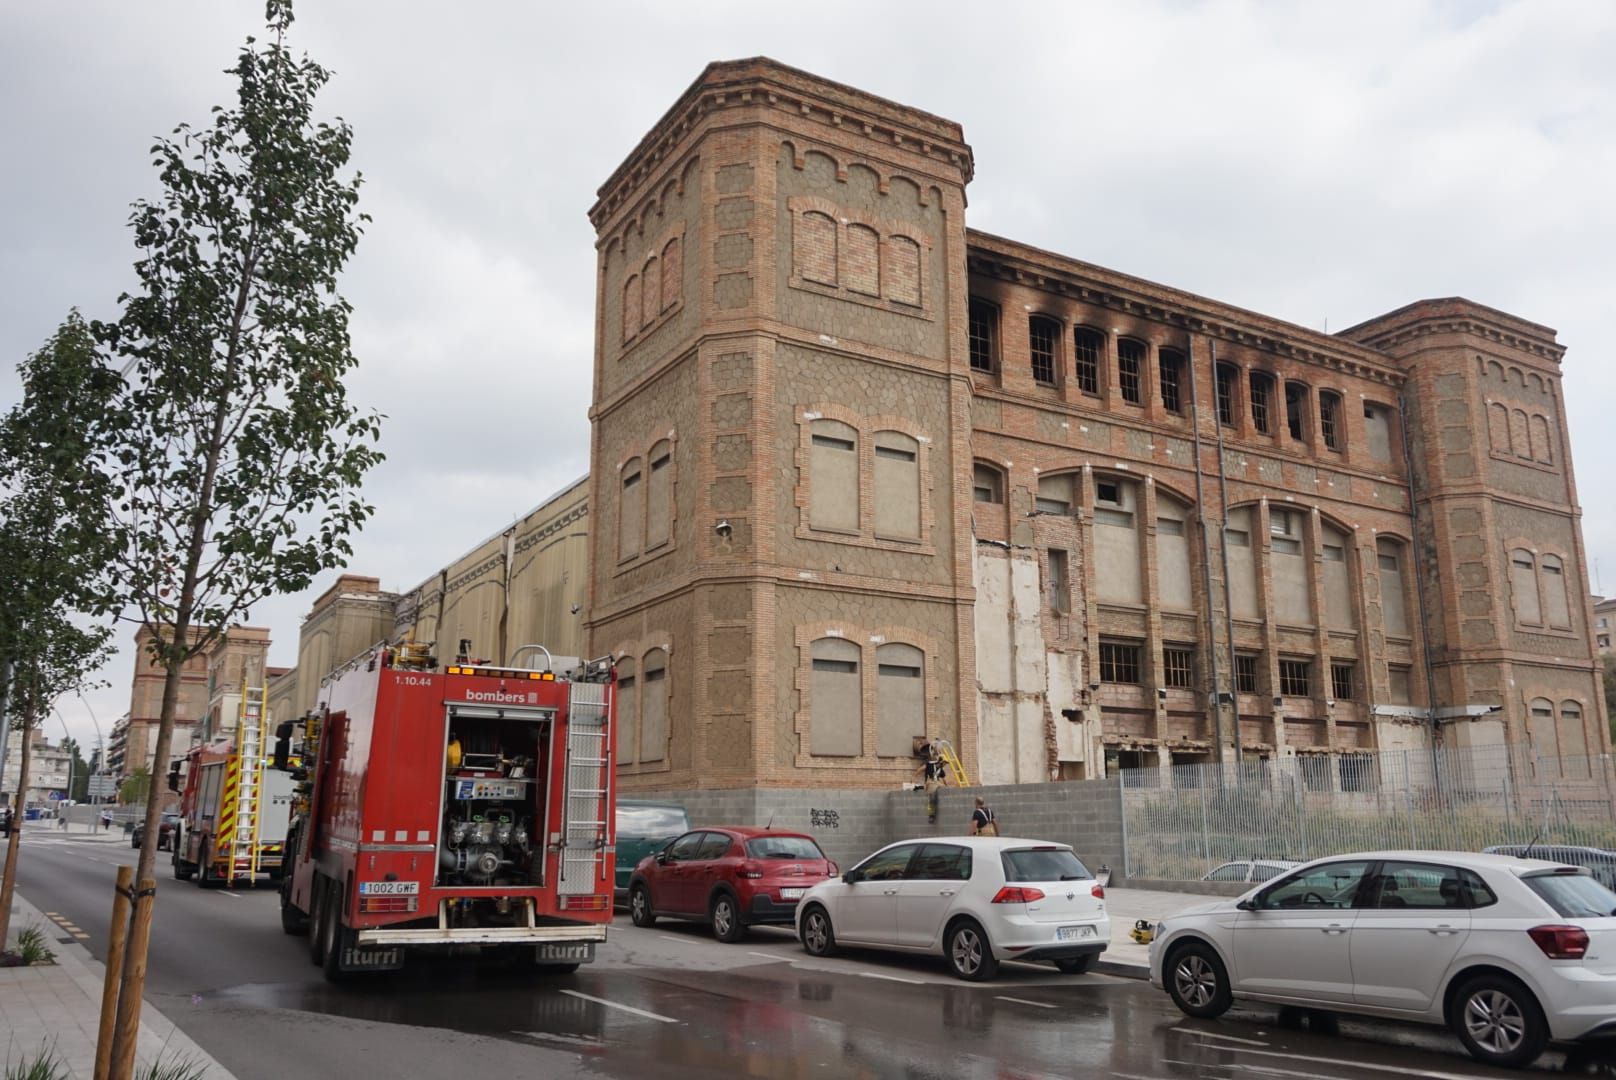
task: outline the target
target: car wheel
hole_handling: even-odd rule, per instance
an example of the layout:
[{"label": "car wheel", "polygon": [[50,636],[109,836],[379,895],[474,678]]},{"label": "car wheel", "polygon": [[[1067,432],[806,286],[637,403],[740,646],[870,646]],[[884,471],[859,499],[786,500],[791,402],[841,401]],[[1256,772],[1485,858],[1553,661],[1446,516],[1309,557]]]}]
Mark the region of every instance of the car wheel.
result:
[{"label": "car wheel", "polygon": [[816,904],[804,913],[801,924],[801,941],[806,951],[811,955],[818,957],[826,957],[834,954],[836,950],[834,932],[827,911]]},{"label": "car wheel", "polygon": [[1203,942],[1190,942],[1174,950],[1168,958],[1165,967],[1165,980],[1169,994],[1181,1011],[1192,1017],[1204,1019],[1216,1018],[1228,1010],[1233,1001],[1226,969],[1214,950]]},{"label": "car wheel", "polygon": [[1516,980],[1504,976],[1484,975],[1468,981],[1458,989],[1453,1000],[1451,1018],[1452,1028],[1473,1058],[1491,1065],[1513,1068],[1527,1066],[1540,1055],[1548,1041],[1549,1033],[1541,1008],[1530,992]]},{"label": "car wheel", "polygon": [[657,920],[657,916],[652,908],[650,896],[645,886],[637,884],[630,890],[630,914],[632,923],[637,927],[648,928],[654,926]]},{"label": "car wheel", "polygon": [[1059,971],[1065,974],[1077,974],[1087,972],[1091,967],[1095,958],[1093,954],[1076,957],[1059,959],[1054,961],[1055,965]]},{"label": "car wheel", "polygon": [[965,920],[955,925],[949,933],[946,942],[946,955],[951,969],[956,976],[967,981],[983,981],[993,978],[1000,964],[994,956],[986,934],[975,921]]},{"label": "car wheel", "polygon": [[715,937],[720,941],[727,944],[737,943],[746,936],[747,928],[741,917],[735,898],[727,893],[720,893],[713,901],[710,914]]}]

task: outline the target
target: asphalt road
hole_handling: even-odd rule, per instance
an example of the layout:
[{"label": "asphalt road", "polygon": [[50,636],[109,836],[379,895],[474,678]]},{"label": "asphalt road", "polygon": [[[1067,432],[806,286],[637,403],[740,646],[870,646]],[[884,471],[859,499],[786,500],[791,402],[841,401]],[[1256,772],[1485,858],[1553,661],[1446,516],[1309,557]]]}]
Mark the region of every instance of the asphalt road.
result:
[{"label": "asphalt road", "polygon": [[[620,917],[596,962],[569,976],[547,977],[437,963],[343,987],[329,987],[308,960],[304,940],[281,933],[274,891],[205,890],[171,879],[162,858],[147,998],[242,1080],[378,1077],[708,1077],[1026,1080],[1050,1077],[1402,1080],[1520,1076],[1477,1067],[1443,1031],[1342,1020],[1338,1029],[1281,1022],[1272,1009],[1238,1009],[1216,1023],[1189,1021],[1145,983],[1096,975],[1063,976],[1046,966],[1010,964],[992,984],[968,985],[948,977],[940,959],[863,952],[815,961],[785,932],[759,929],[740,945],[722,946],[700,927],[670,923],[639,930]],[[21,852],[20,889],[34,905],[67,918],[90,934],[85,946],[103,958],[115,867],[137,855],[129,847],[34,833]],[[1543,1068],[1583,1072],[1588,1067],[1554,1056]]]}]

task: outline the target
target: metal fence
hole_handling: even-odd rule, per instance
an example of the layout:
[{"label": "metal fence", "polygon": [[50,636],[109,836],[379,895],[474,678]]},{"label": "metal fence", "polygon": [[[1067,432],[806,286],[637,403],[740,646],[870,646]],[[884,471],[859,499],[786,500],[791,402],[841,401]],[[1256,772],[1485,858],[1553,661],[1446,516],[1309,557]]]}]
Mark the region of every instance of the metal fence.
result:
[{"label": "metal fence", "polygon": [[1616,850],[1616,765],[1609,756],[1556,758],[1537,755],[1525,746],[1494,746],[1286,757],[1270,760],[1123,770],[1121,774],[1126,874],[1130,877],[1196,881],[1226,862],[1250,859],[1304,860],[1357,851],[1403,849],[1480,851],[1487,846],[1530,843]]}]

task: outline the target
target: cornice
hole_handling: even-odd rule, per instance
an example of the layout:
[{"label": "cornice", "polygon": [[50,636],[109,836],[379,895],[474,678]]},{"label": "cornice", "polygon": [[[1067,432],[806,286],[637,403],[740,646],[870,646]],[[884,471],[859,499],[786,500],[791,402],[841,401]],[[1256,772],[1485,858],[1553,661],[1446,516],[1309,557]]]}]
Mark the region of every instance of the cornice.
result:
[{"label": "cornice", "polygon": [[[1430,315],[1395,324],[1382,331],[1357,337],[1367,345],[1387,352],[1402,351],[1409,342],[1438,335],[1464,334],[1538,358],[1559,367],[1566,350],[1565,346],[1538,336],[1521,332],[1500,321],[1490,319],[1479,311],[1470,315]],[[1553,331],[1547,331],[1552,339]]]},{"label": "cornice", "polygon": [[600,187],[588,215],[598,231],[670,160],[678,157],[680,144],[702,121],[721,110],[760,107],[780,111],[833,129],[850,130],[935,163],[945,176],[951,170],[963,185],[974,175],[974,159],[958,124],[770,60],[758,59],[710,64]]},{"label": "cornice", "polygon": [[1203,336],[1330,369],[1398,389],[1407,379],[1391,357],[1365,346],[1142,279],[973,230],[968,230],[967,273],[1013,282],[1134,317],[1144,318]]}]

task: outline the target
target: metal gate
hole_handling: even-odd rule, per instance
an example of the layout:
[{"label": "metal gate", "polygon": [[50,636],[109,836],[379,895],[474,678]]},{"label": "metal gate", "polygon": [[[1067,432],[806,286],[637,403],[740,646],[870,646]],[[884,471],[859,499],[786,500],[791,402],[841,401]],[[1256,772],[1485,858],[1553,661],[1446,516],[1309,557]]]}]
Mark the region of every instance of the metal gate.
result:
[{"label": "metal gate", "polygon": [[607,685],[599,683],[573,683],[570,689],[569,712],[566,745],[566,791],[559,894],[592,894],[604,877],[604,858],[607,845],[610,773],[609,730],[606,708]]}]

